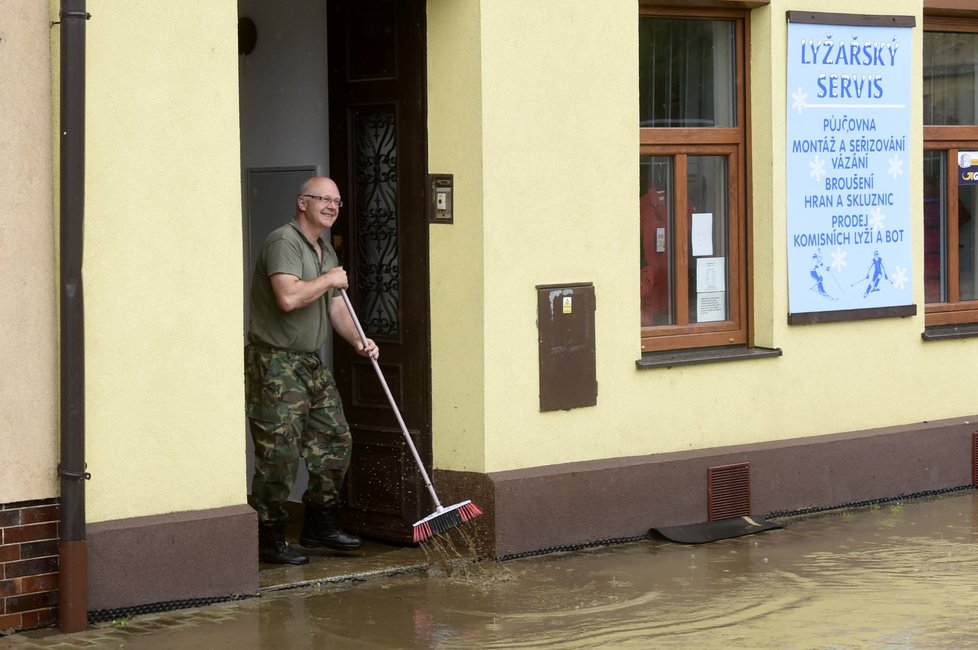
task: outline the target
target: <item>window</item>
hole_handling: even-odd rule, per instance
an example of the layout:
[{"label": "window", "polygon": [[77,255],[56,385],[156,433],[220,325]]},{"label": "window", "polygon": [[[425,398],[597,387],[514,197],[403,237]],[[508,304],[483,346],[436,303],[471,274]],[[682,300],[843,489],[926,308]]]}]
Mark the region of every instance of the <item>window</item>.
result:
[{"label": "window", "polygon": [[978,188],[971,172],[978,172],[978,21],[935,17],[926,19],[923,40],[923,105],[924,127],[923,185],[925,325],[929,327],[978,322]]},{"label": "window", "polygon": [[726,10],[708,11],[641,8],[639,21],[640,83],[640,271],[642,352],[747,344],[748,291],[746,166],[746,74],[745,70],[746,12]]}]

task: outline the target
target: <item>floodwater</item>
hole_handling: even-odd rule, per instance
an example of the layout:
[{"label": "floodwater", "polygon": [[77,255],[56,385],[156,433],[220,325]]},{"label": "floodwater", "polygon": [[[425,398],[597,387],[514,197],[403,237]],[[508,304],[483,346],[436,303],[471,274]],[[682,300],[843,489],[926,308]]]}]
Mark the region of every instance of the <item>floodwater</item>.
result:
[{"label": "floodwater", "polygon": [[[978,626],[973,622],[978,598],[978,492],[968,489],[936,497],[777,520],[784,528],[695,546],[655,540],[498,562],[458,563],[453,546],[465,544],[459,536],[447,540],[449,548],[431,548],[432,566],[429,572],[272,593],[260,597],[187,611],[139,617],[82,633],[28,640],[19,635],[0,640],[0,647],[107,647],[132,649],[299,648],[378,649],[533,648],[577,649],[594,648],[960,649],[978,647]],[[92,645],[100,633],[106,645]],[[80,645],[61,645],[73,639]]]}]

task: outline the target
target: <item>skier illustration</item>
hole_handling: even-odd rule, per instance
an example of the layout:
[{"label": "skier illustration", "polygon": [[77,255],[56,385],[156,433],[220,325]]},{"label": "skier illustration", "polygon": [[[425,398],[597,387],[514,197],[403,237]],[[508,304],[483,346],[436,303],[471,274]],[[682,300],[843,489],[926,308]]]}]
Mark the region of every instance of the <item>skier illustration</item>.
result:
[{"label": "skier illustration", "polygon": [[[864,293],[864,299],[871,292],[878,292],[881,275],[885,280],[889,280],[882,260],[877,249],[874,253],[873,259],[867,270],[866,278],[871,280],[868,284]],[[870,279],[870,274],[872,274],[872,278]]]},{"label": "skier illustration", "polygon": [[811,288],[824,297],[832,300],[836,299],[825,290],[824,283],[824,275],[818,271],[821,268],[828,270],[828,267],[823,263],[820,248],[813,255],[810,270],[810,275],[817,282]]}]

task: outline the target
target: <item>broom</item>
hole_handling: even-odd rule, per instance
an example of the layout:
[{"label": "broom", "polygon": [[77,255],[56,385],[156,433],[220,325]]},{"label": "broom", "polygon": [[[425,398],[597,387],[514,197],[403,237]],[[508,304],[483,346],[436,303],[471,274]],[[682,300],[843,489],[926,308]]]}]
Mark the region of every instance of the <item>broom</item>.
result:
[{"label": "broom", "polygon": [[[426,470],[401,415],[381,369],[376,359],[369,357],[400,427],[403,436],[406,441],[436,507],[436,511],[413,524],[413,541],[417,543],[455,527],[482,514],[481,509],[469,499],[447,507],[442,506]],[[365,342],[367,338],[364,332],[345,289],[340,288],[341,295],[351,316],[361,341]]]}]

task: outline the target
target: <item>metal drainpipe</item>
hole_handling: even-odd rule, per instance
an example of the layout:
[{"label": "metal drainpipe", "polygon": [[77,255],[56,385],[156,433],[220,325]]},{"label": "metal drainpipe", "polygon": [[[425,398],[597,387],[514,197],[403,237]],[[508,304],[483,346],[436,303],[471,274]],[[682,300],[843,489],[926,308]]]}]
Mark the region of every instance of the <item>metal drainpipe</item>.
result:
[{"label": "metal drainpipe", "polygon": [[60,361],[61,365],[60,392],[60,421],[61,427],[59,476],[60,483],[59,600],[59,628],[64,632],[77,632],[87,628],[87,589],[88,585],[87,546],[85,538],[85,481],[90,477],[85,470],[84,323],[82,280],[84,196],[85,114],[85,31],[87,14],[84,0],[62,0],[60,14],[60,316]]}]

